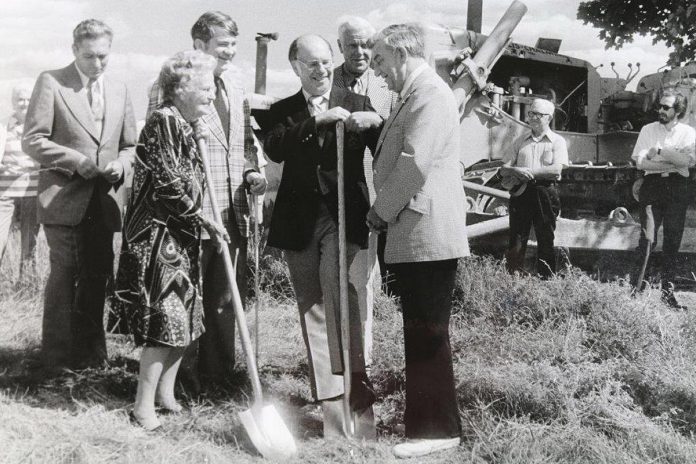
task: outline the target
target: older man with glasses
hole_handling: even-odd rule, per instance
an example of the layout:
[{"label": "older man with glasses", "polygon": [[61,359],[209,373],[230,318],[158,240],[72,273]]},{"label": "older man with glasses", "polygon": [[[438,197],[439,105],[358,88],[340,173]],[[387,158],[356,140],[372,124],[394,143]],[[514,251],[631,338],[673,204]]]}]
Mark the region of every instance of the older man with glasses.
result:
[{"label": "older man with glasses", "polygon": [[550,125],[555,108],[552,102],[542,99],[534,99],[527,117],[530,129],[513,143],[511,150],[504,155],[504,164],[499,171],[503,185],[511,191],[510,208],[510,232],[509,247],[506,255],[508,270],[512,272],[523,269],[527,242],[533,224],[538,246],[537,253],[537,272],[543,278],[549,278],[555,271],[554,238],[557,216],[560,210],[560,198],[555,184],[560,178],[562,168],[568,164],[567,146],[565,139],[551,130]]},{"label": "older man with glasses", "polygon": [[[270,225],[268,244],[284,250],[297,300],[303,336],[306,344],[313,396],[322,404],[325,436],[340,434],[342,429],[343,370],[340,343],[337,202],[337,152],[336,123],[344,120],[346,128],[344,152],[347,257],[349,266],[358,250],[367,247],[368,229],[364,219],[370,205],[363,167],[363,154],[367,145],[374,150],[383,120],[374,117],[374,110],[368,97],[332,86],[333,70],[333,53],[330,45],[322,36],[306,35],[293,40],[288,56],[293,70],[300,80],[302,88],[296,94],[274,103],[263,123],[266,127],[265,149],[270,159],[284,165]],[[371,416],[374,395],[366,375],[362,332],[356,289],[349,285],[352,384],[350,399],[352,409],[360,416]],[[357,430],[358,435],[371,438],[375,433],[370,419],[363,430]]]}]

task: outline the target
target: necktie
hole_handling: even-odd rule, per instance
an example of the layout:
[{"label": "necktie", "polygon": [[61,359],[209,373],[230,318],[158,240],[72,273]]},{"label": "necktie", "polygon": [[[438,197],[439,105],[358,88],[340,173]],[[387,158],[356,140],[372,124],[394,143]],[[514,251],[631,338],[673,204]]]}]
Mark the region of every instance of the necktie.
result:
[{"label": "necktie", "polygon": [[325,99],[324,96],[320,95],[321,96],[313,96],[309,98],[310,103],[314,112],[313,116],[315,116],[324,112],[324,108],[323,104]]},{"label": "necktie", "polygon": [[215,108],[217,112],[227,140],[229,139],[229,127],[230,121],[229,108],[229,104],[223,81],[219,77],[215,78],[216,92],[216,97],[214,103]]},{"label": "necktie", "polygon": [[[325,105],[324,104],[325,100],[325,96],[319,95],[321,96],[313,96],[309,98],[309,102],[312,108],[313,112],[312,116],[316,116],[326,111]],[[320,147],[323,146],[325,132],[325,128],[320,128],[318,131],[317,136]]]},{"label": "necktie", "polygon": [[358,94],[363,95],[363,85],[361,80],[356,78],[351,84],[350,86],[350,90],[354,93]]},{"label": "necktie", "polygon": [[104,116],[104,103],[99,81],[97,80],[90,80],[88,83],[88,98],[93,116],[99,133],[101,133],[102,124]]}]

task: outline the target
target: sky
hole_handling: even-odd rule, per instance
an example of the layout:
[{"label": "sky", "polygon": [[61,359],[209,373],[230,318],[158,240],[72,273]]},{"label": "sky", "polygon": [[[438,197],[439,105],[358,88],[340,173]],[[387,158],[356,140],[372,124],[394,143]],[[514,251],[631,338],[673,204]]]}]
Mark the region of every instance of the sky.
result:
[{"label": "sky", "polygon": [[[278,32],[279,39],[269,44],[268,94],[282,98],[299,90],[299,82],[287,62],[287,49],[293,38],[306,33],[319,33],[335,45],[340,18],[346,15],[364,16],[378,29],[392,23],[412,21],[462,27],[466,26],[466,0],[353,0],[347,1],[325,0],[45,0],[0,0],[0,41],[3,45],[0,55],[0,121],[11,114],[11,88],[23,81],[33,81],[41,71],[64,67],[72,61],[72,30],[82,19],[95,18],[103,20],[113,28],[115,34],[110,61],[106,73],[124,82],[130,90],[137,119],[145,114],[148,85],[155,79],[164,60],[178,51],[191,49],[190,26],[206,10],[220,10],[232,16],[240,28],[235,64],[241,69],[243,81],[249,91],[253,90],[257,32]],[[586,60],[599,67],[600,76],[614,77],[609,65],[613,60],[621,77],[628,73],[627,63],[641,62],[641,74],[627,88],[634,87],[641,75],[655,72],[667,61],[668,49],[661,44],[653,45],[650,37],[640,37],[620,50],[605,50],[603,42],[598,38],[599,30],[582,24],[576,17],[579,0],[524,0],[529,10],[511,37],[516,42],[534,46],[538,37],[562,38],[561,53]],[[482,33],[489,34],[512,0],[484,0]],[[335,46],[337,64],[342,61]]]}]

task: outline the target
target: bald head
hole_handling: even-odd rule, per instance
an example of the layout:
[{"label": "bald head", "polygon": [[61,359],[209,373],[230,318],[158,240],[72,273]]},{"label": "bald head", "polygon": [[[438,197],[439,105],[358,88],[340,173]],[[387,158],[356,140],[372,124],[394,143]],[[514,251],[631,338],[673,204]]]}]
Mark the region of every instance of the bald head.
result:
[{"label": "bald head", "polygon": [[292,42],[288,55],[292,67],[295,73],[300,79],[304,90],[311,95],[323,95],[330,91],[332,81],[333,63],[333,53],[330,45],[328,41],[319,35],[305,35],[299,37]]},{"label": "bald head", "polygon": [[340,24],[338,28],[338,43],[339,49],[344,58],[344,69],[356,77],[360,77],[369,68],[372,55],[371,49],[368,45],[369,39],[376,33],[374,28],[366,19],[355,16],[346,17]]},{"label": "bald head", "polygon": [[22,82],[14,87],[12,91],[12,105],[15,118],[21,123],[23,123],[26,116],[33,87],[31,83],[27,82]]},{"label": "bald head", "polygon": [[333,57],[333,51],[330,44],[326,39],[319,35],[312,34],[308,34],[297,37],[291,44],[289,48],[288,57],[289,61],[292,62],[296,60],[298,55],[298,51],[300,47],[304,47],[321,46],[320,43],[323,43],[328,49],[331,56]]}]

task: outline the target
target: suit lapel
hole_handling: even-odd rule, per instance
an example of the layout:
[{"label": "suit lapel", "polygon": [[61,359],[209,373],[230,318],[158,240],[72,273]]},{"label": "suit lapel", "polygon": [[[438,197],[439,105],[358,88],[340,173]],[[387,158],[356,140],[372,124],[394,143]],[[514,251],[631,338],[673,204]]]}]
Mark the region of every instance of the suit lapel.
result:
[{"label": "suit lapel", "polygon": [[414,88],[411,92],[404,97],[397,105],[391,113],[384,126],[380,134],[373,158],[373,162],[376,160],[381,150],[381,148],[387,133],[397,116],[416,89]]},{"label": "suit lapel", "polygon": [[224,147],[227,151],[228,147],[228,142],[225,137],[224,130],[222,124],[215,108],[211,102],[211,111],[207,114],[201,117],[202,120],[209,129],[211,133],[215,136]]},{"label": "suit lapel", "polygon": [[[239,101],[239,89],[233,85],[232,80],[224,75],[221,78],[224,84],[228,102],[229,114],[229,119],[228,117],[229,125],[228,130],[229,138],[227,142],[228,147],[236,131],[243,127],[243,124],[240,124],[238,120],[239,109],[242,105],[242,101]],[[224,137],[224,130],[223,135]]]},{"label": "suit lapel", "polygon": [[[333,108],[337,106],[344,106],[345,109],[348,109],[343,104],[346,97],[346,91],[336,87],[333,87],[329,97],[329,103],[328,107],[329,109]],[[335,142],[336,137],[335,124],[333,127],[329,128],[325,131],[324,140],[322,147],[322,152],[326,150],[332,149],[335,145],[336,141]],[[335,150],[334,155],[335,157]]]},{"label": "suit lapel", "polygon": [[104,81],[104,101],[105,109],[103,127],[101,137],[103,138],[102,142],[106,142],[120,120],[119,102],[122,101],[122,93],[119,87],[109,80],[105,78]]},{"label": "suit lapel", "polygon": [[74,63],[65,68],[63,85],[58,89],[66,105],[80,125],[93,137],[96,142],[100,141],[100,134],[98,134],[94,119],[85,94],[80,77]]}]

